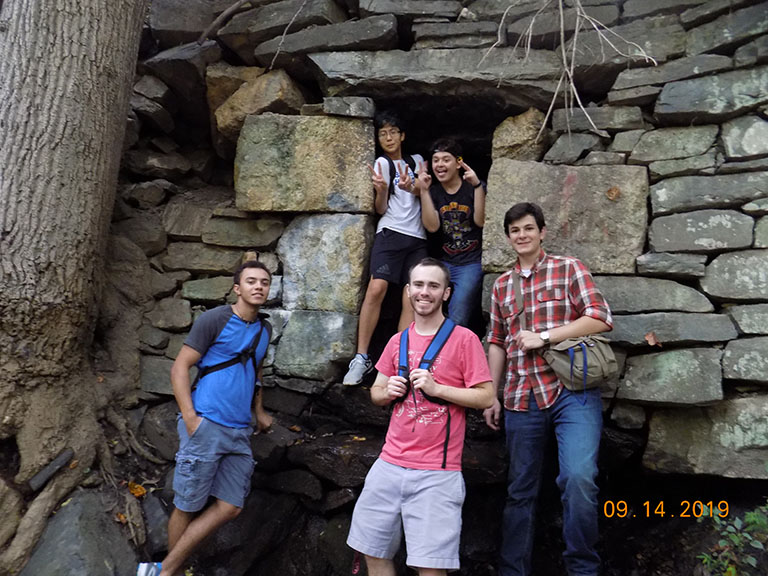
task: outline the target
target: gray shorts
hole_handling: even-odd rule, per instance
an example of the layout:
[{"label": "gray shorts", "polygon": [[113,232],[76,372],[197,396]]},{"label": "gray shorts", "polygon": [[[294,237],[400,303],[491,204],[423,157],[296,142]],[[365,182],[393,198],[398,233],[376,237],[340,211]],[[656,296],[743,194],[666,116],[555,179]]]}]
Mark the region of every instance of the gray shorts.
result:
[{"label": "gray shorts", "polygon": [[367,475],[364,487],[355,507],[347,542],[350,547],[367,556],[390,559],[394,557],[400,546],[403,529],[405,534],[407,554],[406,564],[412,567],[454,570],[459,568],[459,549],[461,526],[461,512],[465,494],[464,480],[461,471],[421,470],[405,468],[377,459]]},{"label": "gray shorts", "polygon": [[254,464],[250,443],[251,428],[230,428],[204,418],[190,438],[183,420],[179,415],[177,425],[180,442],[180,448],[176,455],[176,465],[173,486],[175,492],[174,505],[180,510],[187,512],[196,512],[202,509],[211,496],[240,508],[244,507],[245,499],[250,491],[251,480]]}]

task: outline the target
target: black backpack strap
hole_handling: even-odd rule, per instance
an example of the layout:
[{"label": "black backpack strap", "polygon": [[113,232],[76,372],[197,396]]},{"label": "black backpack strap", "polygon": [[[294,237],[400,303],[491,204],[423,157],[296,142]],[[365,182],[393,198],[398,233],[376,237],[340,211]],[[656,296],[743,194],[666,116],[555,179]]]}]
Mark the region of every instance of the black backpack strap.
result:
[{"label": "black backpack strap", "polygon": [[[394,192],[394,182],[395,176],[397,172],[394,162],[388,155],[384,155],[388,163],[389,167],[389,173],[390,179],[388,191],[388,200]],[[416,170],[416,165],[415,160],[412,155],[407,155],[403,158],[415,176]]]},{"label": "black backpack strap", "polygon": [[[256,377],[258,377],[258,369],[266,355],[266,351],[271,338],[271,325],[265,318],[260,318],[260,326],[258,331],[251,342],[248,347],[230,359],[226,361],[199,369],[196,377],[192,385],[193,390],[202,378],[210,374],[224,369],[239,363],[245,365],[250,357],[254,366]],[[257,350],[263,350],[259,362],[256,361]]]}]

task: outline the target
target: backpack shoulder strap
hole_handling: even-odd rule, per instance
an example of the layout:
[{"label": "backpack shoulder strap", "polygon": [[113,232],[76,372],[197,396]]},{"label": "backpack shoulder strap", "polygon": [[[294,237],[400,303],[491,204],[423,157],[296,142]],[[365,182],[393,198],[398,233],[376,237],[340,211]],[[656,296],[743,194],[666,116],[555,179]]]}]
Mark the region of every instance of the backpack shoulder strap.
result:
[{"label": "backpack shoulder strap", "polygon": [[394,181],[396,173],[396,169],[393,161],[390,157],[385,154],[384,157],[387,160],[389,168],[389,178],[388,199],[394,192]]},{"label": "backpack shoulder strap", "polygon": [[408,328],[407,328],[401,332],[400,337],[399,357],[398,368],[398,375],[407,379],[410,371],[408,361]]},{"label": "backpack shoulder strap", "polygon": [[446,343],[456,325],[450,318],[445,318],[437,332],[427,348],[420,362],[419,367],[423,369],[430,369],[438,355]]}]

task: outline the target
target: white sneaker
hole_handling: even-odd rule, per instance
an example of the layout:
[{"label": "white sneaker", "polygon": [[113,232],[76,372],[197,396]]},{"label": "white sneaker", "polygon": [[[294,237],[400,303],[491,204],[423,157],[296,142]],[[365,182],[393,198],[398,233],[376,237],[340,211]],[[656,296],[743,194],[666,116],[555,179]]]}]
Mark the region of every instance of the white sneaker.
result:
[{"label": "white sneaker", "polygon": [[361,384],[365,375],[369,373],[373,370],[373,365],[371,359],[358,353],[351,361],[349,365],[349,369],[343,380],[343,385],[347,385],[352,386]]},{"label": "white sneaker", "polygon": [[153,562],[149,563],[140,563],[137,569],[136,576],[158,576],[161,571],[161,563],[156,563]]}]

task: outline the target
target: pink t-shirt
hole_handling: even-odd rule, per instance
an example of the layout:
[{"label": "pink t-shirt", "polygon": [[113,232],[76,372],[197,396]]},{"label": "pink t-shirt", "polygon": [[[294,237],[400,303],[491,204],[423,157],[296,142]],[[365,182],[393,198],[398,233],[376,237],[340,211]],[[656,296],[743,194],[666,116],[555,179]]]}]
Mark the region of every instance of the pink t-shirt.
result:
[{"label": "pink t-shirt", "polygon": [[[440,405],[429,401],[417,390],[415,403],[411,392],[403,402],[394,404],[381,458],[390,463],[408,468],[427,470],[441,470],[448,418],[447,411],[451,410],[451,427],[445,470],[460,470],[465,432],[466,417],[464,408],[454,404]],[[491,380],[489,368],[481,343],[475,334],[464,327],[456,326],[431,368],[434,380],[440,384],[463,388],[468,388]],[[398,374],[400,333],[391,338],[376,365],[377,370],[388,377]],[[409,328],[408,342],[410,370],[416,369],[433,337],[416,334],[413,322]]]}]

